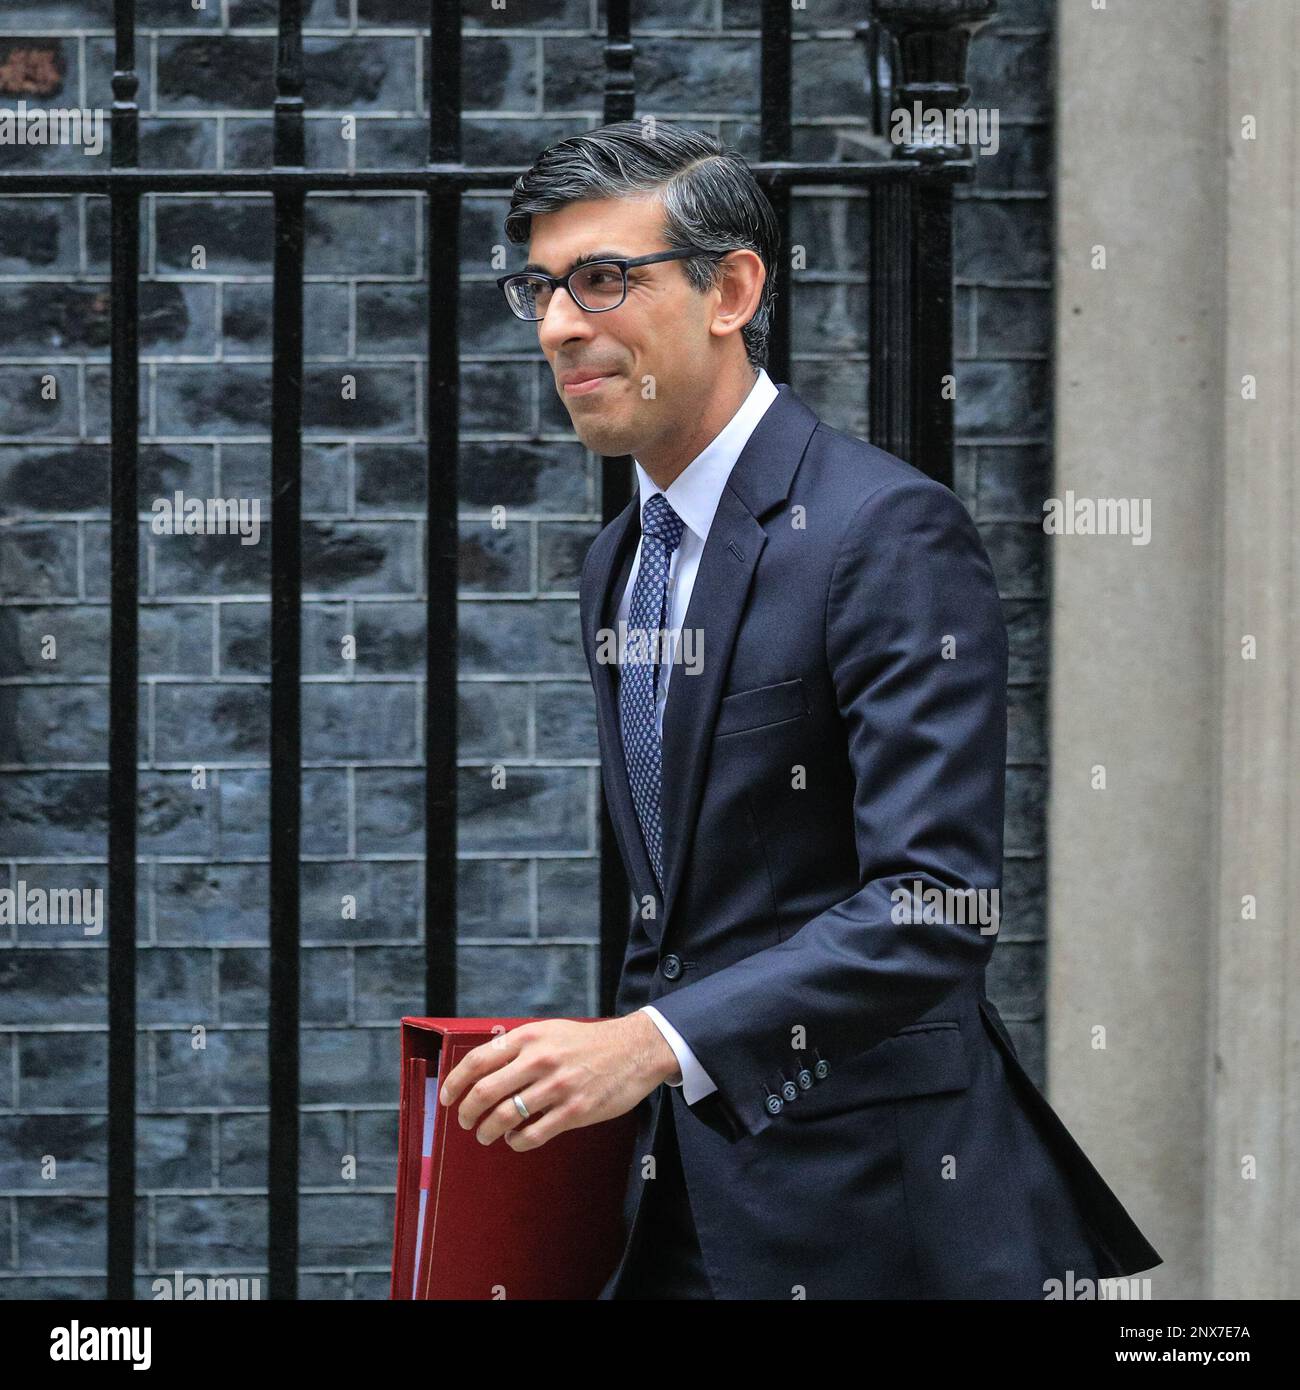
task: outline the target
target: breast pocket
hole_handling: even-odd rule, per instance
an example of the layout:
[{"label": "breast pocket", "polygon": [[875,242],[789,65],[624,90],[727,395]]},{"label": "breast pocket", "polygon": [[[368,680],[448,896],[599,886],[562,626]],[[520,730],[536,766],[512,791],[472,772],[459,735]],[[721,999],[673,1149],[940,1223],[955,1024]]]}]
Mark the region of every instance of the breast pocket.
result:
[{"label": "breast pocket", "polygon": [[785,681],[732,693],[722,698],[714,731],[714,737],[761,728],[804,716],[811,712],[801,677]]}]

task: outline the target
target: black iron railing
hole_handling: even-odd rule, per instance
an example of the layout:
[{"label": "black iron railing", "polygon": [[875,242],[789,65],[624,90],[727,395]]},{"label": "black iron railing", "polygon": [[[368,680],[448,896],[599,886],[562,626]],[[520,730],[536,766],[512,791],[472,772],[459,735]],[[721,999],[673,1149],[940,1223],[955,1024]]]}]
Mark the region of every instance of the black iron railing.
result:
[{"label": "black iron railing", "polygon": [[[111,574],[109,837],[108,1297],[133,1298],[136,1180],[136,829],[138,762],[138,655],[139,235],[141,197],[148,193],[270,193],[274,200],[274,293],[272,410],[269,1113],[269,1291],[272,1298],[296,1297],[298,1265],[300,704],[304,212],[308,193],[418,190],[427,196],[429,323],[427,362],[427,560],[425,1006],[432,1015],[456,1012],[456,934],[458,289],[455,277],[432,274],[435,265],[458,264],[461,199],[469,189],[509,190],[520,169],[467,165],[461,160],[461,18],[458,0],[430,0],[432,73],[427,166],[420,170],[318,171],[305,169],[302,0],[279,0],[273,169],[262,172],[140,170],[134,0],[116,0],[111,163],[106,173],[0,171],[0,194],[107,194],[111,203]],[[951,484],[953,432],[952,393],[941,388],[952,367],[952,202],[954,182],[971,177],[969,149],[941,142],[902,146],[877,162],[802,162],[791,159],[792,12],[788,0],[762,0],[760,161],[750,167],[771,198],[787,247],[794,187],[830,184],[868,190],[870,203],[868,398],[872,441]],[[996,0],[869,0],[857,35],[865,42],[875,125],[896,104],[953,109],[969,96],[963,83],[969,35],[996,12]],[[601,1009],[611,1011],[629,920],[630,898],[607,812],[601,804]],[[636,117],[630,0],[607,0],[605,123]],[[790,326],[787,294],[775,301],[768,370],[775,381],[788,379]],[[631,468],[613,459],[602,473],[602,516],[609,522],[631,497]]]}]

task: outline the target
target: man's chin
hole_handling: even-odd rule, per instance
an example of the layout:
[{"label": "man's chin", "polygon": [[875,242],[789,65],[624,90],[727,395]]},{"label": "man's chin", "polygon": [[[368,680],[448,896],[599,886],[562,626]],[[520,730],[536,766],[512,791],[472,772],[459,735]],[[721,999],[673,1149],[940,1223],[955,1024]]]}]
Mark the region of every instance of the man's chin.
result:
[{"label": "man's chin", "polygon": [[580,411],[570,413],[571,424],[581,444],[594,453],[610,457],[620,456],[629,452],[625,433],[621,430],[614,428],[607,422],[601,422]]}]

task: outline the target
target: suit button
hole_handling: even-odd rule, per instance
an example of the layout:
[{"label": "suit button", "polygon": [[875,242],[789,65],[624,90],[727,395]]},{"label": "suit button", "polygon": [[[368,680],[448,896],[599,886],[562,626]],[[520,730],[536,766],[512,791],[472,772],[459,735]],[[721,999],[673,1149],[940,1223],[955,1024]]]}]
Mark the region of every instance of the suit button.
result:
[{"label": "suit button", "polygon": [[828,1073],[828,1063],[824,1060],[818,1060],[814,1068],[817,1079],[823,1079]]},{"label": "suit button", "polygon": [[797,1076],[797,1081],[800,1088],[807,1090],[813,1085],[814,1079],[813,1074],[805,1068],[800,1070]]},{"label": "suit button", "polygon": [[661,971],[665,979],[674,980],[680,976],[682,969],[682,964],[680,958],[674,954],[668,954],[661,963]]},{"label": "suit button", "polygon": [[766,1108],[770,1114],[775,1115],[779,1113],[784,1105],[781,1098],[774,1094],[769,1094],[766,1098]]},{"label": "suit button", "polygon": [[792,1102],[798,1098],[799,1091],[796,1085],[793,1081],[786,1081],[782,1088],[782,1095],[785,1102]]}]

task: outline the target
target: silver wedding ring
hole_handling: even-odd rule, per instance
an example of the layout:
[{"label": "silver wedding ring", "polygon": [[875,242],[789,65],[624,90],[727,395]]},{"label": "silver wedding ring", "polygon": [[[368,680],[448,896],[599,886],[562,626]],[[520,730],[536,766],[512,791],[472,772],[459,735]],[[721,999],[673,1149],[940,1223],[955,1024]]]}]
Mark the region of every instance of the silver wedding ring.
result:
[{"label": "silver wedding ring", "polygon": [[515,1106],[521,1118],[527,1120],[530,1116],[520,1094],[516,1093],[512,1098]]}]

